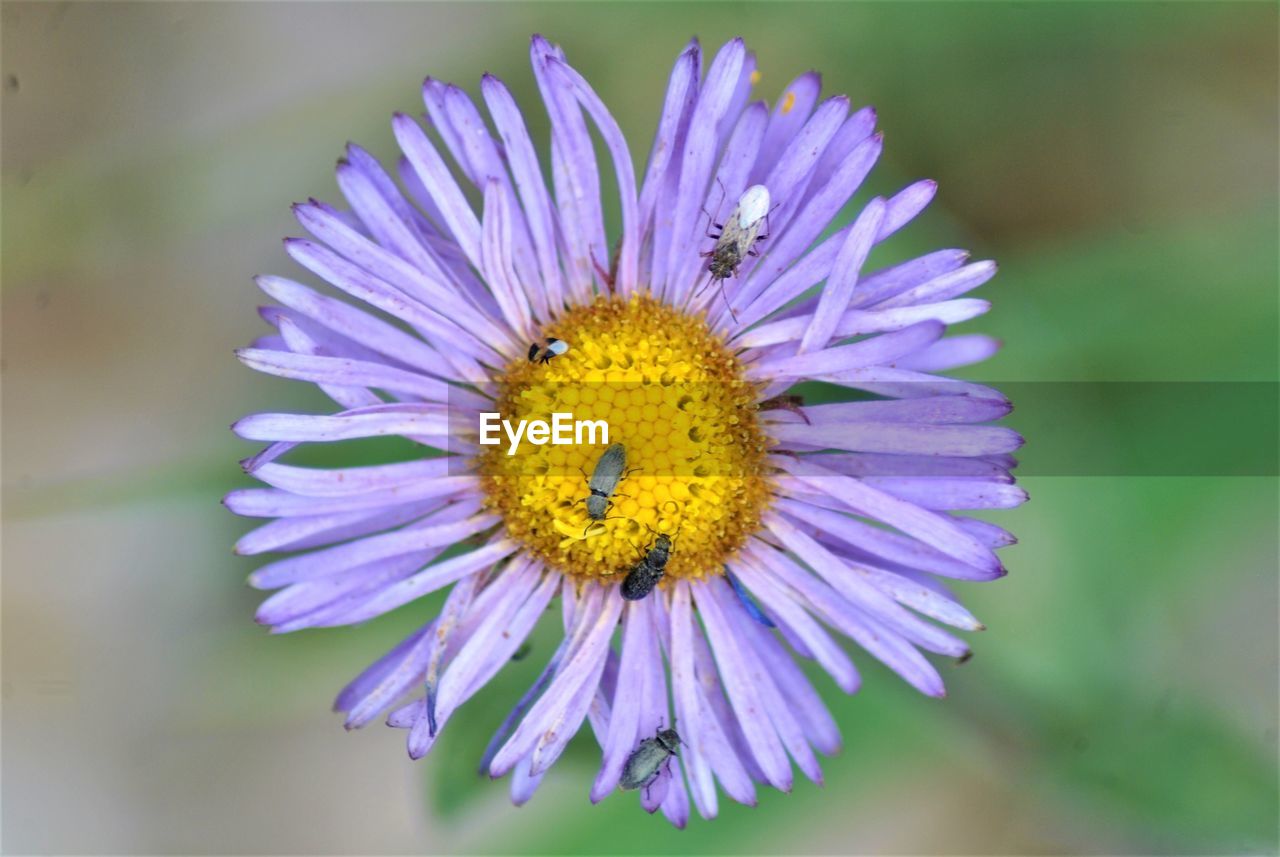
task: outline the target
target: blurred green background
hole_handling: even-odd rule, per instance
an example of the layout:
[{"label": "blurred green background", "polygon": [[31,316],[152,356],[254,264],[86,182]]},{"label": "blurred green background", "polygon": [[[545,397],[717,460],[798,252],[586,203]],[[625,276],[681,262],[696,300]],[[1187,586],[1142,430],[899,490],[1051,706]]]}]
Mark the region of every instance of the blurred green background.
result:
[{"label": "blurred green background", "polygon": [[[1274,435],[1277,370],[1277,7],[1271,3],[538,4],[500,5],[3,3],[3,849],[8,853],[1275,853],[1277,849],[1277,492]],[[473,771],[488,736],[546,659],[555,630],[545,622],[531,657],[506,669],[423,763],[404,757],[403,734],[377,726],[349,735],[327,709],[335,690],[435,609],[418,603],[363,627],[269,638],[250,619],[259,596],[242,583],[254,564],[229,554],[245,525],[216,504],[242,478],[234,462],[252,450],[225,430],[243,412],[320,406],[313,392],[242,369],[230,351],[261,332],[253,273],[296,273],[276,242],[298,232],[287,203],[314,195],[337,202],[332,166],[348,138],[390,157],[392,110],[418,111],[424,74],[475,87],[486,69],[508,81],[546,139],[526,56],[531,31],[559,41],[617,115],[637,157],[646,155],[671,61],[694,33],[709,51],[739,33],[758,54],[763,98],[811,67],[824,72],[824,90],[877,106],[887,145],[869,190],[883,193],[922,176],[940,180],[938,201],[877,259],[953,245],[1001,262],[1001,275],[977,294],[995,301],[993,313],[965,326],[1002,337],[1005,351],[970,375],[1035,391],[1040,382],[1258,382],[1227,423],[1193,394],[1116,415],[1084,383],[1057,386],[1052,411],[1016,411],[1010,423],[1029,433],[1026,507],[993,517],[1022,538],[1005,556],[1010,577],[961,592],[987,626],[968,665],[947,669],[949,699],[927,700],[863,656],[864,690],[847,699],[818,677],[847,741],[820,789],[806,782],[749,810],[723,801],[720,819],[676,832],[620,794],[593,808],[585,800],[598,750],[585,732],[524,809]],[[1097,465],[1115,450],[1177,450],[1176,427],[1196,427],[1198,472],[1254,475],[1173,475]],[[1030,466],[1037,450],[1068,449],[1085,426],[1079,465]],[[1246,449],[1251,469],[1214,469]]]}]

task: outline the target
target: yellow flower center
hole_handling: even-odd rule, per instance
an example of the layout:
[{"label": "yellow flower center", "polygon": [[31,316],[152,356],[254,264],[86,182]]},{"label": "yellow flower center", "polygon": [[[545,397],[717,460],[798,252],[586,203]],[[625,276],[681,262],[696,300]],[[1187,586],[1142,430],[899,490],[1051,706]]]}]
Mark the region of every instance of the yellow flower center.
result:
[{"label": "yellow flower center", "polygon": [[478,460],[489,507],[502,514],[508,532],[550,565],[580,578],[614,578],[620,581],[663,533],[674,541],[666,571],[668,578],[696,578],[723,572],[723,564],[758,526],[771,493],[764,467],[766,442],[756,420],[758,387],[745,379],[740,362],[702,320],[643,296],[627,300],[600,297],[591,305],[571,309],[544,332],[569,344],[568,351],[545,362],[516,359],[500,378],[496,411],[514,427],[520,420],[553,422],[553,414],[571,414],[573,422],[602,420],[608,425],[608,441],[625,447],[626,468],[609,499],[606,516],[594,519],[588,515],[589,480],[607,445],[598,431],[594,443],[534,444],[525,439],[512,454],[506,433],[498,445],[484,446]]}]

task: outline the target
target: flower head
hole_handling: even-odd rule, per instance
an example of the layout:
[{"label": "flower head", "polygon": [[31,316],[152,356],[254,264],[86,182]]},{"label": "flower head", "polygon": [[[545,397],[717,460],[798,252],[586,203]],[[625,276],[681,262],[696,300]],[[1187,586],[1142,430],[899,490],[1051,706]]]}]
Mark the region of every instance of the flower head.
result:
[{"label": "flower head", "polygon": [[[960,297],[994,275],[995,266],[946,249],[871,272],[863,270],[872,248],[911,221],[935,195],[929,180],[868,203],[851,223],[823,237],[873,166],[883,146],[871,108],[853,111],[843,96],[820,101],[817,75],[795,79],[774,108],[750,100],[755,62],[739,39],[724,45],[704,73],[696,41],[676,59],[644,178],[637,186],[629,147],[602,101],[553,44],[533,38],[532,67],[551,122],[550,188],[519,109],[501,81],[486,75],[480,88],[492,128],[462,89],[426,80],[426,121],[398,114],[391,125],[403,154],[396,179],[353,144],[336,171],[349,211],[313,200],[294,209],[310,239],[288,239],[287,253],[343,297],[275,276],[257,280],[276,304],[262,313],[276,330],[239,354],[255,370],[314,383],[338,405],[332,415],[252,414],[234,425],[241,437],[271,443],[243,466],[269,487],[233,491],[224,501],[237,514],[271,519],[238,541],[240,554],[287,552],[251,575],[253,586],[274,590],[257,615],[276,632],[358,623],[445,589],[443,609],[338,694],[349,729],[380,718],[406,731],[410,756],[424,756],[464,704],[510,660],[558,595],[564,638],[484,753],[482,771],[511,778],[512,800],[524,803],[585,721],[604,751],[590,797],[599,801],[620,785],[640,788],[641,804],[683,826],[691,801],[706,818],[717,814],[718,786],[734,800],[753,804],[759,784],[790,790],[794,767],[819,782],[818,756],[839,749],[839,731],[795,658],[814,659],[846,693],[858,690],[859,674],[839,638],[846,636],[927,695],[943,695],[942,679],[923,652],[963,658],[968,645],[941,626],[982,628],[939,580],[991,580],[1005,573],[994,550],[1013,541],[1002,529],[956,512],[1016,505],[1026,497],[1009,476],[1018,435],[994,424],[1011,406],[998,391],[934,374],[986,358],[996,346],[987,336],[944,336],[947,326],[985,313],[986,301]],[[396,435],[418,444],[408,461],[318,470],[279,461],[297,445]],[[569,413],[610,433],[569,444],[483,444],[482,414],[496,414],[511,424]],[[622,214],[618,234],[607,233],[592,127],[608,150]],[[860,401],[808,405],[787,390],[815,379],[861,392]]]}]

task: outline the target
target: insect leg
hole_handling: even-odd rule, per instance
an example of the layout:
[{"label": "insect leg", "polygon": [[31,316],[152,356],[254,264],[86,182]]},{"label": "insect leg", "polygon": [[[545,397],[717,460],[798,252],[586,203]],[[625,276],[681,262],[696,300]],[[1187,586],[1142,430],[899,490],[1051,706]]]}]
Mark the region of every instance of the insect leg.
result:
[{"label": "insect leg", "polygon": [[724,280],[723,277],[720,281],[720,290],[726,306],[734,322],[737,323],[738,319],[732,305],[727,296],[724,286]]}]

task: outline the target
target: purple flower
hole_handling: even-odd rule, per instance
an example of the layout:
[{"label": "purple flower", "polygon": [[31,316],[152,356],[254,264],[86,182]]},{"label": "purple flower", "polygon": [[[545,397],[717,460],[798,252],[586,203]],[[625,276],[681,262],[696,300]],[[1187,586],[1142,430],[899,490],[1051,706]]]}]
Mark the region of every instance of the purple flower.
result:
[{"label": "purple flower", "polygon": [[[256,617],[277,632],[360,623],[434,592],[448,590],[441,613],[354,679],[336,699],[350,729],[380,718],[406,731],[410,756],[425,756],[463,705],[510,660],[559,594],[564,638],[490,745],[481,769],[511,779],[512,800],[526,802],[585,720],[604,751],[590,799],[607,797],[641,742],[674,727],[683,743],[639,794],[643,807],[685,825],[691,801],[706,818],[717,814],[718,791],[750,805],[760,784],[790,790],[794,768],[820,782],[818,756],[839,749],[839,730],[794,658],[814,659],[849,694],[861,682],[842,635],[928,695],[944,695],[941,676],[922,652],[964,658],[968,645],[943,627],[981,629],[940,580],[990,581],[1005,573],[994,551],[1014,538],[963,511],[1014,506],[1026,499],[1009,474],[1020,437],[995,422],[1011,409],[999,391],[934,374],[987,358],[997,343],[981,335],[944,337],[947,326],[985,313],[988,302],[961,296],[990,279],[996,266],[947,249],[865,273],[868,252],[921,212],[936,192],[929,180],[868,203],[851,224],[822,237],[872,168],[883,145],[870,107],[853,111],[843,95],[820,102],[817,74],[799,76],[773,108],[750,100],[755,62],[739,39],[724,45],[703,75],[701,50],[692,42],[675,62],[646,171],[638,186],[628,145],[602,101],[553,44],[533,38],[532,68],[551,121],[550,184],[510,92],[490,75],[480,85],[491,126],[461,88],[426,80],[426,121],[401,113],[391,123],[402,152],[396,179],[354,144],[336,170],[349,211],[313,200],[294,209],[309,238],[286,241],[288,255],[347,299],[272,275],[257,281],[276,304],[262,312],[275,331],[238,355],[252,369],[317,384],[340,408],[334,415],[254,414],[234,425],[241,438],[269,442],[244,468],[270,487],[233,491],[224,501],[236,514],[271,519],[239,540],[238,553],[289,552],[253,573],[253,586],[273,590]],[[482,446],[481,413],[523,418],[562,412],[606,421],[627,465],[603,481],[608,514],[588,516],[588,482],[606,444]],[[377,466],[314,470],[277,461],[297,445],[396,435],[441,452]],[[870,393],[851,403],[806,405],[786,390],[811,379]],[[620,584],[642,560],[663,578],[649,596],[625,601]],[[602,183],[620,193],[620,233],[606,232]],[[596,162],[593,128],[610,156],[610,175]]]}]

